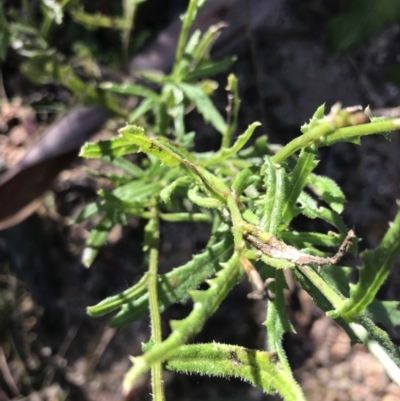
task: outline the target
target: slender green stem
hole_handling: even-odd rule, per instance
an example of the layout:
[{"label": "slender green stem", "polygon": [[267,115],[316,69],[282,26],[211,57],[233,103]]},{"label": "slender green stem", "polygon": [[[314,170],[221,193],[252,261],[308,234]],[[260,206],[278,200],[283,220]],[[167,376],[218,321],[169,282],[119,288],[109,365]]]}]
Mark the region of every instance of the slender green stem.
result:
[{"label": "slender green stem", "polygon": [[[344,128],[334,129],[334,126],[331,121],[320,122],[320,124],[303,135],[294,139],[271,158],[271,161],[276,164],[280,164],[290,156],[302,148],[309,146],[319,140],[318,146],[328,146],[340,141],[348,141],[355,140],[362,136],[367,135],[374,134],[396,130],[400,128],[400,119],[394,119],[392,120],[378,121],[365,124],[349,126]],[[324,139],[320,141],[323,137]]]},{"label": "slender green stem", "polygon": [[333,305],[334,309],[338,309],[341,305],[345,299],[344,297],[340,295],[327,283],[325,281],[321,276],[308,265],[297,265],[297,268],[312,282],[331,303]]},{"label": "slender green stem", "polygon": [[285,146],[277,153],[273,156],[271,158],[272,163],[276,164],[280,164],[290,156],[301,149],[309,146],[322,137],[324,137],[333,132],[333,127],[331,121],[325,121],[320,124],[306,133],[294,139]]},{"label": "slender green stem", "polygon": [[174,222],[212,222],[211,218],[212,217],[208,215],[203,213],[188,213],[182,212],[180,213],[160,213],[160,218],[165,221]]},{"label": "slender green stem", "polygon": [[239,97],[238,84],[238,80],[234,74],[230,74],[228,78],[228,84],[226,89],[230,91],[229,98],[229,104],[230,114],[228,113],[230,120],[225,133],[223,135],[221,148],[228,148],[231,146],[232,138],[237,127],[238,117],[239,110],[241,101]]},{"label": "slender green stem", "polygon": [[235,251],[240,252],[245,248],[245,244],[243,238],[243,230],[242,226],[244,223],[240,211],[234,198],[231,194],[227,198],[227,205],[231,214],[232,222],[232,230],[234,239]]},{"label": "slender green stem", "polygon": [[327,140],[319,145],[323,146],[329,146],[340,141],[349,141],[354,140],[361,136],[374,134],[394,131],[400,129],[400,119],[391,119],[393,120],[378,121],[365,124],[341,128],[336,130],[333,134],[329,135],[326,139]]},{"label": "slender green stem", "polygon": [[[152,208],[152,218],[147,225],[146,230],[149,235],[150,244],[149,273],[149,278],[148,282],[149,288],[149,302],[151,322],[152,337],[154,344],[158,344],[162,342],[161,320],[158,305],[158,276],[157,272],[159,253],[159,221],[156,208]],[[151,367],[152,385],[152,389],[153,399],[156,401],[165,401],[164,392],[163,379],[162,362],[157,362]]]}]

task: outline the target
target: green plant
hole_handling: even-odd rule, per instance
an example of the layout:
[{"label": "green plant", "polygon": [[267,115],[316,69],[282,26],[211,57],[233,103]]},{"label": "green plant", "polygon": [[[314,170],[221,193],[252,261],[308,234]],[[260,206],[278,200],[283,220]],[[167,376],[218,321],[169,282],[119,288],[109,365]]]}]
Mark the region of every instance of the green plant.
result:
[{"label": "green plant", "polygon": [[[120,109],[111,93],[104,91],[98,87],[97,82],[101,81],[104,70],[103,65],[107,63],[107,73],[113,72],[111,66],[121,68],[121,60],[126,62],[127,54],[130,44],[130,33],[134,26],[134,18],[139,4],[146,0],[124,0],[120,6],[120,15],[107,16],[99,13],[91,14],[85,12],[79,0],[38,0],[30,2],[24,0],[10,4],[0,4],[0,60],[4,62],[10,49],[20,56],[21,60],[19,67],[22,73],[34,84],[41,85],[52,83],[58,83],[67,89],[83,104],[95,104],[105,107],[116,115],[127,116]],[[117,30],[121,37],[121,46],[115,46],[116,50],[106,46],[92,33],[100,29],[109,29]],[[62,36],[62,41],[53,39]],[[138,42],[143,39],[138,38]]]},{"label": "green plant", "polygon": [[[234,141],[240,102],[236,77],[231,74],[228,79],[229,107],[226,122],[209,99],[215,84],[207,79],[197,81],[223,69],[231,60],[214,63],[208,57],[208,49],[220,30],[214,27],[204,34],[195,31],[189,38],[189,29],[202,2],[191,0],[185,16],[173,71],[167,76],[144,75],[161,86],[160,94],[141,85],[104,83],[102,87],[118,93],[141,96],[145,99],[130,116],[130,122],[138,121],[145,125],[148,135],[138,126],[128,125],[120,130],[118,136],[108,141],[86,144],[81,151],[82,157],[100,158],[125,170],[127,175],[107,177],[116,185],[112,192],[101,190],[97,201],[87,206],[74,221],[79,222],[96,214],[102,214],[101,222],[92,230],[85,254],[85,263],[90,265],[114,224],[125,223],[128,214],[147,219],[144,242],[149,264],[147,273],[131,288],[87,309],[94,318],[118,310],[111,322],[112,327],[122,327],[150,313],[152,334],[142,356],[132,358],[133,366],[124,379],[124,391],[128,392],[136,380],[150,369],[152,373],[153,396],[157,400],[164,399],[162,370],[239,377],[269,393],[277,392],[286,400],[304,400],[302,390],[294,379],[281,342],[283,333],[294,330],[285,312],[283,291],[287,286],[282,269],[290,269],[319,307],[344,328],[354,343],[361,342],[379,359],[392,379],[400,385],[400,353],[384,331],[374,324],[380,317],[374,312],[378,304],[388,312],[389,324],[398,324],[398,315],[391,304],[375,300],[376,293],[387,277],[395,257],[400,252],[400,213],[394,220],[379,246],[361,254],[362,263],[358,283],[349,285],[349,269],[336,265],[345,251],[357,252],[357,241],[342,219],[345,197],[337,185],[328,178],[314,174],[318,148],[344,140],[359,144],[361,136],[392,131],[399,128],[400,120],[369,119],[363,111],[343,109],[338,104],[326,115],[322,105],[307,124],[301,127],[302,135],[282,148],[270,145],[265,136],[258,137],[252,145],[245,147],[259,123],[254,123]],[[267,332],[267,351],[258,351],[227,344],[187,344],[199,331],[230,291],[245,275],[244,266],[256,290],[252,295],[261,298],[268,293]],[[212,234],[204,251],[185,264],[164,275],[157,274],[160,225],[163,221],[212,223]],[[194,134],[186,132],[184,116],[192,106],[221,133],[221,147],[217,152],[197,153],[192,150]],[[160,314],[173,303],[186,301],[190,297],[193,301],[193,310],[185,319],[171,322],[172,333],[163,340],[160,325]],[[324,233],[295,231],[291,225],[293,219],[301,214],[311,219],[322,219],[335,230]],[[147,155],[136,165],[122,156],[137,152]],[[331,257],[326,248],[339,248],[338,253]],[[205,291],[197,289],[203,281],[210,285]]]}]

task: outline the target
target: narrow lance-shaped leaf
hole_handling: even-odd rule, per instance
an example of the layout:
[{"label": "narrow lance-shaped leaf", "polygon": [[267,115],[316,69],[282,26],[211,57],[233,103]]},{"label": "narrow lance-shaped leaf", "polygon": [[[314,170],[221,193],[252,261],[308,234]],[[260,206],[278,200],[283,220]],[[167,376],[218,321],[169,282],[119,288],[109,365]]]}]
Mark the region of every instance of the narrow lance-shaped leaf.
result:
[{"label": "narrow lance-shaped leaf", "polygon": [[160,159],[164,164],[170,167],[178,166],[181,162],[180,158],[175,154],[159,142],[150,138],[145,135],[143,128],[135,126],[129,125],[119,130],[123,138],[124,138],[129,142],[137,146],[140,151],[153,155]]},{"label": "narrow lance-shaped leaf", "polygon": [[146,200],[154,199],[158,195],[161,190],[163,186],[161,182],[153,182],[147,183],[139,180],[135,180],[120,186],[113,191],[112,194],[119,199],[123,201],[130,202],[142,202]]},{"label": "narrow lance-shaped leaf", "polygon": [[[118,168],[119,168],[127,172],[132,177],[137,178],[141,178],[145,176],[145,172],[140,167],[126,159],[127,158],[119,157],[118,158],[111,160],[111,164]],[[104,161],[108,162],[110,161],[106,159],[108,158],[103,158]]]},{"label": "narrow lance-shaped leaf", "polygon": [[184,119],[185,115],[184,98],[182,91],[177,87],[173,87],[172,89],[174,101],[174,119],[173,117],[175,131],[174,133],[176,138],[178,138],[178,140],[184,136],[185,132],[185,128]]},{"label": "narrow lance-shaped leaf", "polygon": [[87,247],[85,249],[83,253],[82,259],[82,263],[87,267],[91,265],[96,257],[101,246],[103,246],[106,242],[109,234],[111,230],[116,223],[120,222],[120,216],[115,212],[111,212],[105,214],[97,225],[91,230],[89,238],[86,243]]},{"label": "narrow lance-shaped leaf", "polygon": [[381,301],[375,299],[367,308],[366,315],[374,322],[380,324],[386,328],[390,330],[394,330],[396,326],[400,326],[400,301]]},{"label": "narrow lance-shaped leaf", "polygon": [[170,184],[163,189],[161,190],[160,195],[161,200],[166,203],[170,200],[172,194],[178,187],[183,186],[188,186],[191,182],[190,178],[188,177],[179,177]]},{"label": "narrow lance-shaped leaf", "polygon": [[345,197],[343,193],[339,187],[334,181],[327,177],[319,176],[314,174],[310,174],[308,178],[308,187],[319,197],[324,201],[336,212],[340,214],[344,208],[344,204],[346,201]]},{"label": "narrow lance-shaped leaf", "polygon": [[214,208],[219,209],[221,208],[225,205],[213,197],[207,197],[202,194],[198,185],[192,185],[189,189],[187,193],[188,197],[188,199],[196,205],[197,205],[203,208]]},{"label": "narrow lance-shaped leaf", "polygon": [[214,342],[209,344],[196,344],[183,346],[173,355],[168,360],[165,364],[166,369],[186,373],[225,377],[227,378],[232,377],[239,378],[261,389],[266,393],[272,394],[277,392],[287,401],[306,401],[300,387],[282,368],[280,363],[275,353],[253,350],[234,345],[219,344]]},{"label": "narrow lance-shaped leaf", "polygon": [[208,59],[209,52],[212,45],[218,38],[222,29],[227,25],[224,23],[220,23],[210,26],[207,31],[203,35],[200,42],[196,47],[193,53],[193,60],[195,65],[198,63]]},{"label": "narrow lance-shaped leaf", "polygon": [[224,120],[209,98],[202,89],[195,85],[184,83],[179,83],[178,86],[189,100],[194,103],[199,112],[202,114],[204,119],[212,124],[221,134],[225,132],[226,128],[226,124]]},{"label": "narrow lance-shaped leaf", "polygon": [[275,299],[272,301],[268,301],[267,319],[265,323],[268,334],[268,350],[273,351],[277,353],[282,364],[288,375],[294,380],[289,366],[287,358],[282,346],[282,339],[285,332],[295,332],[293,327],[287,317],[285,307],[285,302],[284,291],[287,287],[286,281],[282,270],[276,270],[275,277]]},{"label": "narrow lance-shaped leaf", "polygon": [[221,73],[225,71],[236,61],[236,57],[227,57],[219,61],[207,60],[202,60],[200,64],[196,66],[194,70],[187,73],[186,77],[186,81],[195,81],[204,78],[210,78]]},{"label": "narrow lance-shaped leaf", "polygon": [[[188,290],[197,288],[200,283],[206,278],[217,272],[220,268],[219,263],[225,261],[232,250],[232,241],[228,238],[213,245],[207,246],[204,252],[198,255],[195,255],[191,261],[181,266],[175,268],[170,272],[164,275],[160,275],[158,292],[159,292],[160,311],[163,311],[173,303],[181,302],[187,299],[188,295]],[[107,298],[98,304],[87,309],[88,313],[94,317],[102,316],[117,309],[122,308],[121,312],[114,319],[112,324],[117,327],[121,327],[124,321],[131,323],[148,315],[148,297],[146,283],[147,279],[145,275],[140,281],[131,288],[119,294]]]},{"label": "narrow lance-shaped leaf", "polygon": [[[173,304],[186,301],[189,296],[189,291],[197,288],[206,278],[211,276],[220,270],[220,263],[226,260],[231,253],[233,248],[231,239],[229,238],[210,247],[203,253],[195,256],[191,261],[184,265],[174,269],[165,275],[160,275],[158,289],[159,309],[161,313]],[[110,323],[111,327],[121,328],[133,322],[148,316],[148,294],[146,293],[141,296],[130,301],[125,301],[122,306],[121,311],[114,317]]]},{"label": "narrow lance-shaped leaf", "polygon": [[298,210],[300,212],[307,217],[312,219],[319,218],[327,222],[333,226],[337,228],[342,235],[346,235],[349,230],[346,226],[342,218],[339,214],[332,210],[322,206],[318,206],[318,202],[309,195],[303,191],[300,195],[298,199],[300,206]]},{"label": "narrow lance-shaped leaf", "polygon": [[[282,270],[275,270],[275,299],[268,302],[267,316],[265,324],[268,332],[268,349],[277,353],[283,368],[285,370],[289,380],[294,381],[292,374],[290,370],[285,352],[282,346],[282,337],[285,332],[293,332],[294,330],[286,315],[285,309],[284,290],[287,286]],[[261,221],[261,228],[273,236],[277,235],[280,222],[282,218],[282,209],[285,196],[285,171],[282,167],[274,165],[269,157],[266,157],[262,170],[264,177],[264,185],[266,188],[266,194],[263,207],[263,215]]]},{"label": "narrow lance-shaped leaf", "polygon": [[133,123],[135,122],[141,117],[151,110],[153,111],[156,106],[155,107],[155,102],[150,98],[145,98],[135,110],[130,114],[129,113],[128,121],[129,123]]},{"label": "narrow lance-shaped leaf", "polygon": [[151,206],[155,201],[152,199],[140,201],[131,201],[123,200],[119,198],[113,194],[109,192],[104,190],[100,190],[99,195],[106,201],[107,205],[116,210],[118,210],[124,213],[135,215],[140,215],[144,212],[147,207]]},{"label": "narrow lance-shaped leaf", "polygon": [[92,158],[96,158],[109,157],[113,159],[120,157],[124,155],[134,153],[138,151],[138,147],[127,140],[120,136],[115,137],[110,140],[100,141],[96,143],[90,142],[86,143],[81,149],[80,154],[81,157]]},{"label": "narrow lance-shaped leaf", "polygon": [[332,317],[342,316],[346,319],[351,320],[357,315],[363,312],[366,308],[374,299],[378,291],[387,278],[396,257],[400,252],[400,212],[398,212],[394,221],[390,226],[380,244],[374,249],[363,252],[361,258],[364,263],[360,270],[358,284],[350,284],[350,299],[344,302],[342,306],[335,311],[331,313]]},{"label": "narrow lance-shaped leaf", "polygon": [[266,189],[265,199],[263,199],[263,214],[261,220],[261,229],[273,235],[276,235],[282,219],[282,211],[285,192],[285,170],[279,166],[274,166],[269,157],[266,156],[262,170],[264,177],[264,186]]},{"label": "narrow lance-shaped leaf", "polygon": [[141,85],[133,84],[129,83],[123,84],[119,84],[111,82],[104,82],[99,85],[100,88],[104,89],[121,94],[130,95],[134,95],[146,98],[146,99],[150,99],[157,102],[160,98],[159,94]]},{"label": "narrow lance-shaped leaf", "polygon": [[298,161],[294,170],[286,178],[287,181],[286,186],[286,194],[282,213],[284,221],[288,224],[295,215],[297,210],[296,203],[302,190],[306,184],[310,174],[316,166],[317,162],[315,159],[315,149],[305,148],[301,150]]},{"label": "narrow lance-shaped leaf", "polygon": [[293,245],[300,249],[303,248],[308,247],[310,243],[312,246],[334,247],[339,247],[344,239],[344,236],[334,235],[333,233],[325,234],[313,232],[304,232],[290,231],[280,232],[280,236],[283,241],[288,244]]},{"label": "narrow lance-shaped leaf", "polygon": [[222,161],[234,156],[244,147],[253,134],[254,130],[261,125],[259,122],[255,122],[248,127],[244,133],[240,135],[235,143],[232,147],[228,148],[223,148],[219,151],[212,157],[205,160],[202,164],[204,166],[221,163]]}]

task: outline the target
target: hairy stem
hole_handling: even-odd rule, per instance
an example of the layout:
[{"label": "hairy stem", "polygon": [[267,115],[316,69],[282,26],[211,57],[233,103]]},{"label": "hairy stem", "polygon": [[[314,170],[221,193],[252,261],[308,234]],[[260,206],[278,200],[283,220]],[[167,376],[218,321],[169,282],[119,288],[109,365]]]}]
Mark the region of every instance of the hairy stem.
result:
[{"label": "hairy stem", "polygon": [[[147,225],[146,230],[148,237],[150,250],[148,283],[149,289],[149,302],[151,322],[152,337],[154,344],[158,344],[162,342],[161,320],[158,305],[158,296],[157,287],[158,276],[157,272],[159,253],[159,221],[155,207],[152,211],[152,218]],[[151,367],[152,387],[153,400],[158,401],[165,401],[164,392],[163,379],[162,362],[157,362]]]}]

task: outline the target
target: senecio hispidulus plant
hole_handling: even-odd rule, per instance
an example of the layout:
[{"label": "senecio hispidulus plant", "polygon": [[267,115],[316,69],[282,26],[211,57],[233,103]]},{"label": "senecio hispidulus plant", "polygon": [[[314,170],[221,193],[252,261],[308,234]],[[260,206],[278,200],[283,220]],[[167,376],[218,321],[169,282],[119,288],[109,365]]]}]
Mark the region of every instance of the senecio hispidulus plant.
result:
[{"label": "senecio hispidulus plant", "polygon": [[[389,132],[400,128],[400,119],[369,118],[360,108],[344,109],[336,104],[326,116],[322,105],[308,123],[301,127],[301,135],[282,148],[270,145],[265,136],[258,137],[251,146],[245,147],[259,123],[252,123],[244,133],[235,138],[240,102],[235,75],[228,76],[228,116],[226,122],[209,99],[216,85],[208,78],[225,69],[233,59],[212,62],[208,56],[210,46],[219,34],[220,27],[212,27],[202,35],[197,30],[189,36],[189,30],[203,1],[191,0],[184,19],[172,73],[164,76],[146,74],[145,78],[160,85],[160,93],[140,85],[104,83],[102,87],[115,93],[142,96],[143,101],[130,116],[129,123],[139,123],[147,128],[127,124],[112,140],[86,144],[80,153],[83,157],[100,158],[121,168],[127,173],[123,176],[109,176],[116,188],[112,191],[101,190],[96,202],[87,206],[75,220],[79,222],[95,214],[101,214],[101,220],[91,233],[85,254],[85,264],[90,264],[114,225],[125,222],[129,214],[146,220],[144,250],[148,255],[148,270],[132,288],[88,308],[88,314],[97,317],[118,310],[111,322],[112,327],[123,327],[150,314],[152,332],[143,354],[132,358],[133,365],[125,376],[123,388],[126,394],[141,375],[151,370],[154,400],[164,400],[162,370],[241,378],[268,393],[278,393],[287,401],[305,400],[303,392],[294,378],[282,345],[282,334],[294,331],[284,308],[285,270],[290,271],[323,311],[344,328],[353,342],[362,342],[383,365],[393,381],[400,385],[400,352],[384,331],[376,326],[372,305],[379,303],[394,320],[393,308],[374,298],[387,277],[395,257],[400,250],[400,213],[395,218],[381,242],[376,248],[362,252],[358,283],[349,285],[349,269],[336,265],[345,252],[357,253],[357,241],[353,232],[347,228],[341,216],[346,201],[342,191],[331,179],[314,174],[318,148],[342,141],[358,144],[363,135]],[[253,297],[267,301],[267,331],[266,350],[251,350],[240,346],[216,343],[188,344],[246,272],[254,287]],[[205,250],[186,263],[163,275],[157,273],[161,221],[176,222],[209,222],[213,229]],[[184,118],[187,111],[193,107],[222,135],[221,148],[216,152],[198,153],[191,151],[195,133],[186,133]],[[193,309],[184,320],[170,321],[172,333],[163,340],[159,315],[173,303],[184,302],[189,298],[193,300]],[[321,219],[333,228],[327,233],[293,231],[290,222],[300,214],[312,219]],[[122,156],[137,152],[146,154],[139,164],[132,164]],[[198,290],[202,282],[208,282],[208,289]],[[322,250],[338,249],[334,256]]]}]

